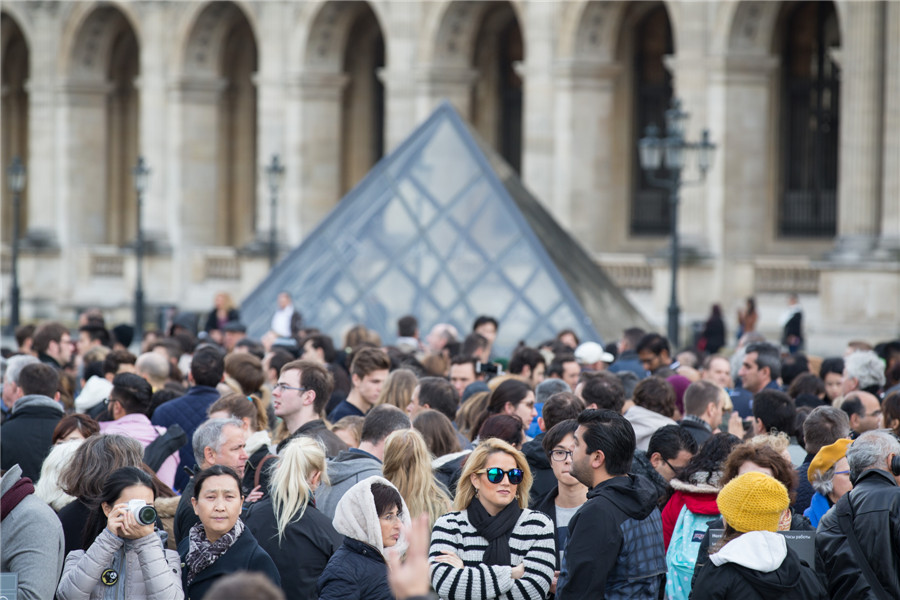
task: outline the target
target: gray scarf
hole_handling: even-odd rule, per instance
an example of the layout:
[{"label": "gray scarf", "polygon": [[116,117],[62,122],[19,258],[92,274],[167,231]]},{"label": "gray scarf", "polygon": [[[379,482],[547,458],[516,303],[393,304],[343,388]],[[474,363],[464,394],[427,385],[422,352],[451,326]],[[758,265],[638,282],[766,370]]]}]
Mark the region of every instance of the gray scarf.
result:
[{"label": "gray scarf", "polygon": [[189,585],[199,573],[210,566],[226,552],[240,536],[245,528],[239,517],[234,527],[213,543],[209,541],[202,523],[194,524],[189,533],[189,549],[185,559],[185,565],[188,569],[187,581]]}]

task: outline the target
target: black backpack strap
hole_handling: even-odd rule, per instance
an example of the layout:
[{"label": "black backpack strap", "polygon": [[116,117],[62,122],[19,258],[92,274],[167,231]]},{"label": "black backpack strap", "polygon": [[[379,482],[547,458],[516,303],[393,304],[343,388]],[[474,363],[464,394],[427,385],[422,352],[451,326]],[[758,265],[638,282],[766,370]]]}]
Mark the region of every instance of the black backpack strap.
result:
[{"label": "black backpack strap", "polygon": [[144,449],[144,463],[154,471],[157,471],[169,456],[178,451],[187,441],[187,437],[181,426],[176,423],[169,426],[164,434],[160,435]]},{"label": "black backpack strap", "polygon": [[842,532],[845,536],[856,559],[856,563],[860,568],[865,579],[875,596],[881,600],[891,600],[889,596],[869,564],[868,558],[864,553],[861,547],[857,536],[853,528],[853,520],[855,520],[854,508],[852,502],[851,496],[848,492],[847,497],[848,512],[836,512],[837,521]]}]

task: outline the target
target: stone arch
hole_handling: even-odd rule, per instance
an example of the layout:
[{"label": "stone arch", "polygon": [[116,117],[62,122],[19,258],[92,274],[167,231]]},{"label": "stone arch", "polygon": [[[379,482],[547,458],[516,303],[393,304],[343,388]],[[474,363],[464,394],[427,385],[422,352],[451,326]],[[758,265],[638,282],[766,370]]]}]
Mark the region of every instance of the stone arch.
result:
[{"label": "stone arch", "polygon": [[70,229],[73,241],[84,243],[127,244],[136,237],[136,200],[131,173],[139,152],[139,95],[136,84],[140,69],[140,47],[134,22],[117,4],[98,4],[89,5],[74,19],[60,63],[63,67],[69,153],[68,171],[63,175],[70,192],[70,204],[77,208],[71,212]]},{"label": "stone arch", "polygon": [[182,206],[182,216],[192,242],[199,245],[240,246],[252,243],[255,232],[256,183],[258,175],[257,138],[257,97],[255,79],[258,62],[258,45],[251,18],[243,8],[234,2],[209,2],[196,12],[184,42],[179,81],[180,105],[183,135],[181,144],[185,197]]},{"label": "stone arch", "polygon": [[[7,169],[14,157],[18,157],[24,162],[27,170],[29,161],[28,146],[28,92],[26,88],[30,70],[30,50],[28,42],[20,23],[15,17],[4,10],[0,15],[0,55],[2,59],[2,87],[0,107],[3,125],[0,146],[0,166],[2,173],[0,180],[2,187],[2,239],[10,242],[13,235],[13,200],[7,180]],[[26,177],[26,186],[20,197],[19,229],[20,235],[24,235],[27,227],[27,196],[28,190]]]},{"label": "stone arch", "polygon": [[619,31],[627,6],[626,2],[588,0],[574,7],[563,22],[560,40],[560,57],[564,60],[598,61],[607,62],[615,59]]},{"label": "stone arch", "polygon": [[734,6],[730,26],[721,32],[728,35],[723,45],[729,53],[745,53],[765,55],[778,54],[775,48],[777,44],[776,37],[777,24],[783,9],[783,2],[769,2],[754,0],[745,0]]},{"label": "stone arch", "polygon": [[316,223],[333,202],[343,196],[365,176],[383,155],[385,139],[385,93],[380,74],[386,63],[385,29],[375,6],[365,1],[344,1],[330,0],[319,5],[311,19],[302,55],[301,92],[304,98],[304,140],[306,164],[316,182],[316,210],[309,220]]}]

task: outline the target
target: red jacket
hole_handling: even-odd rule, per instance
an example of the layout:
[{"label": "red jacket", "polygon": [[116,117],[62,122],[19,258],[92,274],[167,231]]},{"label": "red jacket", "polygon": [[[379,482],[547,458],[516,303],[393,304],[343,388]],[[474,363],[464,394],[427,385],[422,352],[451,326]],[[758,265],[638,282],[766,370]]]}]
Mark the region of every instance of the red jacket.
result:
[{"label": "red jacket", "polygon": [[696,514],[711,515],[720,515],[716,502],[718,488],[707,484],[688,484],[676,479],[671,480],[672,487],[676,490],[662,511],[662,518],[664,545],[667,551],[675,527],[682,508],[686,506],[688,510]]}]

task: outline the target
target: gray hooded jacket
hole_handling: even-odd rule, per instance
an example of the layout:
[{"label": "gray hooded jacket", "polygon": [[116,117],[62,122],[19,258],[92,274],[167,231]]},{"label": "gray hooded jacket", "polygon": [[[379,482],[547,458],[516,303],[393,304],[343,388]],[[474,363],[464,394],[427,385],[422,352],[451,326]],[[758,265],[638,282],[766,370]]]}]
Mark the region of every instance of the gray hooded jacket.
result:
[{"label": "gray hooded jacket", "polygon": [[316,508],[330,519],[334,518],[338,503],[346,492],[357,483],[372,476],[382,477],[382,463],[372,455],[359,451],[348,450],[342,452],[332,460],[328,462],[327,470],[330,486],[321,485],[316,493]]}]

